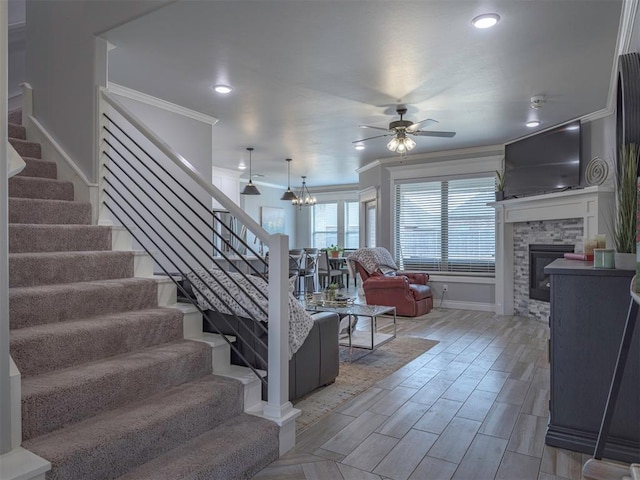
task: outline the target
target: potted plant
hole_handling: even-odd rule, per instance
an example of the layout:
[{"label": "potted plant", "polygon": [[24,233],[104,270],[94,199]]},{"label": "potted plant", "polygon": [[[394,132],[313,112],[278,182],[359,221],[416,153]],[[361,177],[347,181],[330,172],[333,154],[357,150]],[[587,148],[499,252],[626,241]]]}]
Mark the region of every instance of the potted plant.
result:
[{"label": "potted plant", "polygon": [[498,201],[504,200],[505,175],[504,169],[494,171],[496,174],[496,183],[495,200]]},{"label": "potted plant", "polygon": [[340,253],[343,249],[337,245],[331,244],[326,250],[331,258],[338,258],[340,254]]},{"label": "potted plant", "polygon": [[616,211],[614,230],[614,239],[616,251],[615,256],[615,266],[619,269],[632,270],[636,269],[636,230],[637,200],[637,175],[639,150],[637,144],[627,144],[620,147],[617,160],[615,189]]},{"label": "potted plant", "polygon": [[335,301],[336,294],[339,287],[339,283],[330,283],[326,289],[325,293],[325,297],[327,301]]}]

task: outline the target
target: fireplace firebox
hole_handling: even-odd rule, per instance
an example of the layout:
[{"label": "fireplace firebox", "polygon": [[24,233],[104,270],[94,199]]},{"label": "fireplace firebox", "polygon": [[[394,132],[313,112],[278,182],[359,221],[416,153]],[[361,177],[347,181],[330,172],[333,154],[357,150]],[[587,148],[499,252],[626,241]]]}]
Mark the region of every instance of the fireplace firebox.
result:
[{"label": "fireplace firebox", "polygon": [[530,299],[535,299],[546,302],[550,302],[550,277],[544,273],[544,268],[553,261],[558,258],[562,258],[565,252],[574,252],[574,245],[564,244],[529,244],[529,295]]}]

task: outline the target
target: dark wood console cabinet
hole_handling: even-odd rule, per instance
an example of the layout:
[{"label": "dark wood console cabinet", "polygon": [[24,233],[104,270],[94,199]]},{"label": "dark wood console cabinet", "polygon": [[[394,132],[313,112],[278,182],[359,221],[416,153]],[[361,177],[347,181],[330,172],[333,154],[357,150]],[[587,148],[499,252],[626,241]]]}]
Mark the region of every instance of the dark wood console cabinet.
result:
[{"label": "dark wood console cabinet", "polygon": [[[629,287],[634,272],[614,269],[594,269],[591,263],[559,259],[548,265],[544,271],[551,276],[550,355],[550,417],[546,440],[548,445],[591,454],[593,453],[604,410],[630,302]],[[604,457],[631,463],[640,461],[640,329],[635,329],[630,352],[604,453]]]}]

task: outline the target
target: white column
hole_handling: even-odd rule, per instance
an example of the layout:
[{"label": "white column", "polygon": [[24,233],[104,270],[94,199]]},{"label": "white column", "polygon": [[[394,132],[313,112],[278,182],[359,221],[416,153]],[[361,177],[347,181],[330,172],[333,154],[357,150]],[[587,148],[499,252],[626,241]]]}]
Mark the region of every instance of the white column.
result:
[{"label": "white column", "polygon": [[268,402],[264,413],[268,416],[279,417],[281,409],[288,403],[288,355],[289,349],[288,340],[289,326],[288,289],[286,284],[288,276],[288,263],[284,263],[288,256],[288,237],[280,234],[270,235],[269,248],[269,285],[268,289],[269,305],[268,313],[269,317],[268,348]]},{"label": "white column", "polygon": [[280,234],[274,234],[269,237],[269,283],[268,290],[269,306],[268,313],[269,317],[268,328],[268,400],[263,410],[263,416],[276,422],[280,427],[280,454],[283,454],[295,445],[295,418],[301,413],[288,401],[289,383],[289,350],[288,263],[288,236]]}]

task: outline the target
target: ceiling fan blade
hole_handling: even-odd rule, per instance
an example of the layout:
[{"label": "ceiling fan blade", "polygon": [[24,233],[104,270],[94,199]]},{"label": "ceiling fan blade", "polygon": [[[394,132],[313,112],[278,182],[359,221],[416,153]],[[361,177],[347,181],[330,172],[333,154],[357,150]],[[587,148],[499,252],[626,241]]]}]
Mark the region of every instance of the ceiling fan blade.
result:
[{"label": "ceiling fan blade", "polygon": [[423,120],[415,123],[406,129],[406,131],[411,133],[417,131],[418,127],[426,127],[439,123],[437,120],[431,119],[425,119]]},{"label": "ceiling fan blade", "polygon": [[420,136],[442,137],[449,138],[456,136],[456,132],[438,131],[417,131],[413,132],[408,132],[413,135]]},{"label": "ceiling fan blade", "polygon": [[360,129],[361,128],[375,129],[385,131],[389,131],[389,129],[388,128],[380,127],[370,126],[364,125],[360,125]]},{"label": "ceiling fan blade", "polygon": [[372,139],[393,135],[392,133],[388,133],[388,134],[379,135],[355,141],[351,142],[354,143],[358,143]]}]

